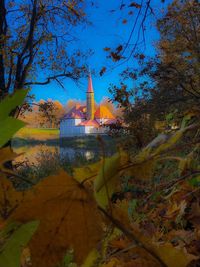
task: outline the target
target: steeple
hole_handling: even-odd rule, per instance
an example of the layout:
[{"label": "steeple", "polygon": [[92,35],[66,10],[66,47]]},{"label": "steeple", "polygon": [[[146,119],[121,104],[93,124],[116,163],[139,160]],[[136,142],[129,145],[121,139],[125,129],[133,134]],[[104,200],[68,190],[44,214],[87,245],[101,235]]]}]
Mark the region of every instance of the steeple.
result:
[{"label": "steeple", "polygon": [[87,96],[87,120],[93,120],[94,118],[94,92],[92,82],[91,74],[89,73],[88,81]]},{"label": "steeple", "polygon": [[91,74],[89,72],[88,82],[88,86],[87,93],[94,93],[92,82]]}]

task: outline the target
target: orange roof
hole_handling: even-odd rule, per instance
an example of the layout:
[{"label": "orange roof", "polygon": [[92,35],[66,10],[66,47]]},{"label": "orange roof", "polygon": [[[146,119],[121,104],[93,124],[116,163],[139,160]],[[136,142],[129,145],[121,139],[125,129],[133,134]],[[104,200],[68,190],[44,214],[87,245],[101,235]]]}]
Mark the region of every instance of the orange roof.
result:
[{"label": "orange roof", "polygon": [[102,118],[109,119],[113,119],[115,118],[113,114],[111,113],[107,107],[102,105],[103,106],[99,106],[94,115],[96,119],[100,119]]},{"label": "orange roof", "polygon": [[92,126],[99,127],[99,123],[95,120],[87,120],[82,122],[78,125],[81,126]]}]

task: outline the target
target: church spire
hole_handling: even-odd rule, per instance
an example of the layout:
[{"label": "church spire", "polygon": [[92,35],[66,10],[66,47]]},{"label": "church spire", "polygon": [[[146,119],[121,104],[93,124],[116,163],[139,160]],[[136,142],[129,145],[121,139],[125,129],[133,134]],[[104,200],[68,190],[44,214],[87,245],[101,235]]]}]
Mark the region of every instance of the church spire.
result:
[{"label": "church spire", "polygon": [[94,93],[92,82],[91,74],[89,72],[88,81],[88,86],[87,93]]},{"label": "church spire", "polygon": [[93,120],[94,118],[94,92],[92,82],[91,74],[89,73],[88,81],[87,96],[87,120]]}]

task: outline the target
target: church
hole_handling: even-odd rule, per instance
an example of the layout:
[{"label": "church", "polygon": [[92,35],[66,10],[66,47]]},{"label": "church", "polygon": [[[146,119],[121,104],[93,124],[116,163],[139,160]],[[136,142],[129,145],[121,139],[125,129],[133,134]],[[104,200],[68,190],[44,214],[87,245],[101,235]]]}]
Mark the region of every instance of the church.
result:
[{"label": "church", "polygon": [[86,94],[86,105],[82,106],[77,104],[61,119],[60,124],[60,137],[62,138],[66,137],[83,136],[88,135],[105,134],[109,131],[109,126],[117,121],[115,117],[106,106],[101,105],[95,110],[94,90],[93,88],[91,75],[89,75],[88,82],[88,86]]}]

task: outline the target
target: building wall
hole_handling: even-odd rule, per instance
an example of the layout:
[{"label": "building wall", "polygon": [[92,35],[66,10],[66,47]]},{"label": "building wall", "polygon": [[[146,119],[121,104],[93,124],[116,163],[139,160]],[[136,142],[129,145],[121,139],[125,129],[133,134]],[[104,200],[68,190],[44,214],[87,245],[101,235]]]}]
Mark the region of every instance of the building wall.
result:
[{"label": "building wall", "polygon": [[102,134],[106,133],[106,128],[104,127],[98,127],[90,126],[86,126],[85,129],[85,133],[88,134]]},{"label": "building wall", "polygon": [[63,125],[67,125],[65,126],[68,127],[74,126],[79,124],[84,120],[82,119],[66,119],[61,121],[65,124]]},{"label": "building wall", "polygon": [[63,123],[65,122],[63,120],[60,125],[60,136],[61,138],[66,137],[81,136],[91,134],[102,134],[106,133],[107,129],[102,127],[98,128],[97,128],[93,126],[67,126]]},{"label": "building wall", "polygon": [[60,122],[60,137],[64,137],[73,136],[83,135],[84,134],[83,127],[79,126],[76,126],[83,120],[81,119],[65,119]]},{"label": "building wall", "polygon": [[60,124],[60,136],[61,138],[66,137],[81,136],[91,134],[104,134],[107,132],[107,128],[105,127],[84,126],[75,126],[81,122],[81,121],[82,120],[78,121],[80,119],[64,119],[66,120],[62,120]]}]

